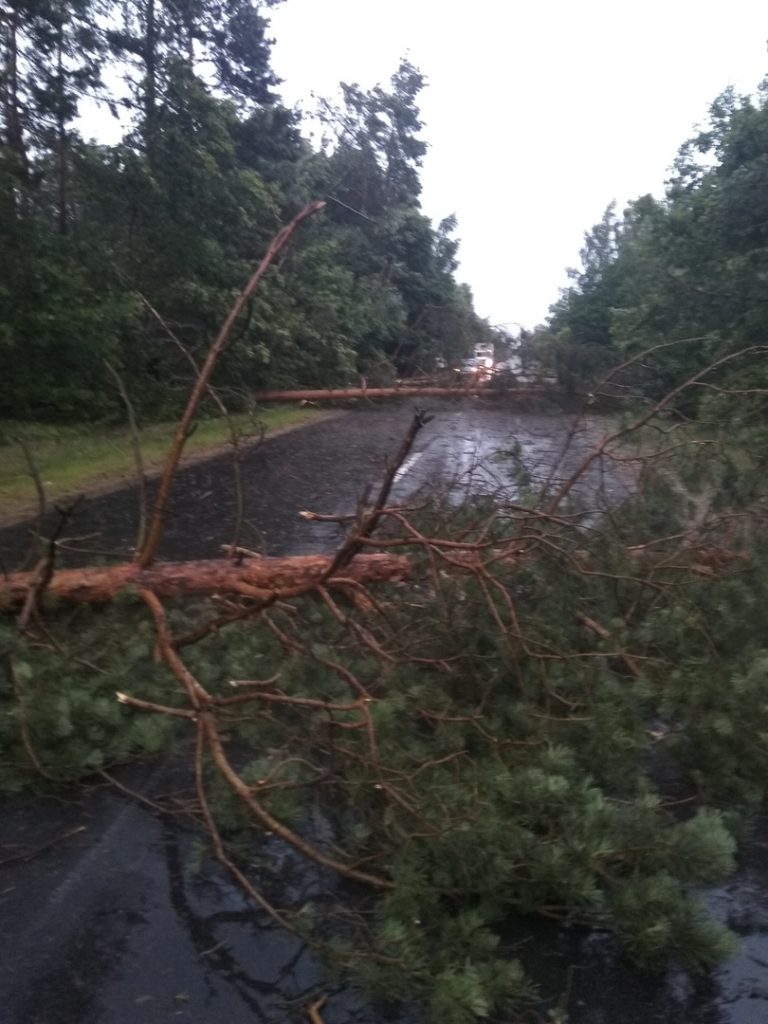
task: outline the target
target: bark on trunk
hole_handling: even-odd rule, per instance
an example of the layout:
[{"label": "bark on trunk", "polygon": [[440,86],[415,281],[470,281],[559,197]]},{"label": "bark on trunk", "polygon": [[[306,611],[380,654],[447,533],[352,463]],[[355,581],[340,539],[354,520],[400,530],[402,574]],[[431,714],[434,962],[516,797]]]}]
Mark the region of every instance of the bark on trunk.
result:
[{"label": "bark on trunk", "polygon": [[326,400],[367,399],[397,397],[453,397],[460,398],[473,395],[502,395],[522,398],[556,393],[556,389],[550,387],[530,386],[505,389],[479,384],[450,386],[430,386],[374,388],[356,388],[273,391],[260,391],[251,393],[251,399],[256,403],[283,401],[299,401],[310,402]]},{"label": "bark on trunk", "polygon": [[[107,603],[127,588],[146,589],[161,597],[237,594],[261,600],[277,596],[287,598],[307,592],[319,584],[329,588],[345,589],[356,584],[395,583],[411,578],[413,569],[408,555],[376,553],[357,555],[329,579],[324,579],[336,556],[312,555],[277,558],[245,557],[238,562],[228,559],[161,563],[144,568],[135,563],[106,567],[91,567],[56,570],[43,591],[62,601],[77,603]],[[715,547],[694,547],[668,551],[646,551],[642,546],[628,549],[629,556],[647,566],[655,566],[658,574],[692,573],[705,576],[717,576],[748,560],[747,552]],[[502,549],[464,550],[458,545],[443,549],[443,564],[446,569],[471,574],[481,570],[488,559],[513,567],[530,558],[532,553],[511,547],[506,552]],[[38,570],[11,573],[0,579],[0,613],[23,607],[31,588],[40,587],[42,573]],[[577,559],[587,569],[589,560],[576,554]]]},{"label": "bark on trunk", "polygon": [[[237,594],[259,599],[269,598],[276,592],[285,597],[294,596],[310,589],[322,581],[332,562],[332,556],[296,556],[281,558],[244,558],[239,564],[230,560],[217,560],[163,563],[144,568],[134,563],[108,567],[91,567],[59,570],[54,573],[44,592],[61,600],[80,603],[107,603],[120,592],[130,587],[147,589],[162,597],[221,594]],[[356,583],[397,582],[408,577],[411,567],[407,555],[369,554],[356,556],[338,575],[325,582],[328,587],[343,587],[346,580]],[[34,572],[10,573],[0,581],[0,609],[6,610],[23,604],[29,590],[37,581],[38,573]]]},{"label": "bark on trunk", "polygon": [[[14,173],[23,182],[27,182],[28,172],[28,164],[20,98],[18,37],[19,25],[18,12],[14,11],[9,17],[4,73],[5,82],[3,92],[5,112],[7,142],[15,161]],[[14,194],[14,207],[16,203]]]},{"label": "bark on trunk", "polygon": [[143,53],[145,75],[144,96],[145,134],[147,149],[151,163],[154,157],[157,93],[157,28],[156,21],[155,0],[148,0],[145,9],[145,35]]},{"label": "bark on trunk", "polygon": [[64,57],[63,25],[59,31],[57,46],[57,67],[58,107],[56,116],[57,126],[57,147],[56,151],[58,196],[58,224],[60,236],[65,236],[68,232],[68,177],[68,141],[64,111]]}]

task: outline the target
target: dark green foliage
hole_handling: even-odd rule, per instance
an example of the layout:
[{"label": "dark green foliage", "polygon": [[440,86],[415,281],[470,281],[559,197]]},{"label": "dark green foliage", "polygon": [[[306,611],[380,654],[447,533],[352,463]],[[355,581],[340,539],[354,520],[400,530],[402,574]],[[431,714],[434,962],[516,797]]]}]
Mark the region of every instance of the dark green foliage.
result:
[{"label": "dark green foliage", "polygon": [[[280,105],[270,59],[268,11],[275,3],[252,0],[69,0],[57,3],[18,2],[0,27],[0,261],[5,269],[0,292],[0,410],[13,418],[96,418],[118,413],[120,403],[104,359],[118,366],[142,416],[173,415],[187,391],[193,370],[169,334],[173,332],[195,356],[203,352],[280,225],[310,199],[330,198],[325,216],[302,230],[279,268],[273,268],[235,331],[230,351],[217,370],[217,381],[237,404],[245,405],[249,388],[342,385],[366,375],[373,383],[463,357],[486,328],[474,313],[470,295],[455,282],[455,220],[448,218],[436,230],[419,210],[419,167],[425,148],[417,103],[424,77],[404,61],[387,88],[344,86],[344,110],[333,114],[341,126],[336,144],[316,153],[301,136],[299,116]],[[123,140],[109,148],[85,141],[78,133],[77,116],[94,97],[126,122]],[[110,92],[101,79],[105,61],[112,64],[108,81],[127,76],[129,96]]]},{"label": "dark green foliage", "polygon": [[[173,720],[160,715],[138,718],[115,700],[115,691],[134,689],[139,679],[143,690],[158,700],[175,703],[177,699],[164,673],[151,660],[149,625],[127,609],[115,609],[108,613],[82,611],[53,626],[48,646],[15,637],[4,626],[2,674],[0,680],[0,745],[4,753],[0,770],[0,786],[7,791],[26,786],[36,775],[21,727],[23,719],[27,741],[49,778],[64,781],[82,776],[92,770],[136,756],[155,755],[166,748],[175,731]],[[77,642],[68,640],[76,629]],[[57,646],[61,657],[51,657]]]},{"label": "dark green foliage", "polygon": [[67,237],[38,235],[31,229],[24,239],[23,257],[18,249],[0,286],[0,405],[5,415],[16,414],[20,419],[93,418],[105,415],[114,404],[104,389],[103,360],[119,353],[123,334],[135,320],[133,300],[106,278],[98,288],[93,267],[78,259],[77,248]]},{"label": "dark green foliage", "polygon": [[[729,89],[710,106],[710,124],[682,146],[663,201],[644,195],[630,204],[620,217],[611,206],[586,237],[581,270],[571,271],[572,283],[552,308],[548,327],[537,335],[542,354],[555,349],[559,379],[568,386],[593,385],[612,365],[653,345],[692,338],[698,341],[656,352],[619,379],[658,399],[685,375],[703,370],[711,361],[748,346],[765,342],[768,324],[764,299],[768,221],[766,202],[768,175],[768,107],[764,88],[756,99],[737,96]],[[765,386],[764,362],[753,361],[747,373],[738,360],[707,382],[741,388]],[[696,410],[703,392],[689,392],[676,404],[686,415]]]},{"label": "dark green foliage", "polygon": [[[0,769],[0,790],[22,788],[36,777],[36,769],[25,747],[20,723],[23,718],[31,745],[49,777],[63,781],[79,777],[92,769],[133,757],[159,754],[180,732],[180,720],[161,715],[138,715],[116,701],[115,694],[123,691],[166,706],[184,706],[184,698],[168,672],[153,659],[154,627],[134,598],[127,596],[105,609],[80,608],[74,613],[54,612],[46,623],[49,627],[44,639],[19,637],[8,623],[0,624],[0,652],[3,658],[0,679],[0,748],[4,752]],[[258,658],[266,671],[276,668],[280,654],[271,638],[255,633],[243,635],[235,646],[215,637],[195,647],[190,662],[201,681],[226,693],[226,679],[248,674]],[[179,627],[193,627],[201,609],[172,610],[169,621]]]}]

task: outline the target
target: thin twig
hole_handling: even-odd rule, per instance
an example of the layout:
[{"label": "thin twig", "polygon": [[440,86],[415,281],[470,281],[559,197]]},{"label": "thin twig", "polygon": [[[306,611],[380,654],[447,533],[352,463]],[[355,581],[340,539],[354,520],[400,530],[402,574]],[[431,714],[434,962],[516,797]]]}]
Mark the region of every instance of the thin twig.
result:
[{"label": "thin twig", "polygon": [[122,377],[118,371],[106,358],[104,362],[108,371],[115,381],[121,399],[125,407],[127,415],[135,468],[135,473],[139,499],[139,522],[136,543],[136,551],[141,550],[146,530],[147,512],[146,477],[142,454],[139,429],[133,405]]},{"label": "thin twig", "polygon": [[33,541],[29,551],[21,567],[26,567],[30,565],[35,557],[37,546],[34,540],[39,540],[44,522],[47,507],[44,487],[36,464],[30,448],[22,437],[17,436],[16,440],[23,452],[36,491],[38,512],[35,527],[33,531]]},{"label": "thin twig", "polygon": [[[610,444],[640,429],[671,404],[674,398],[716,369],[743,356],[768,352],[768,346],[754,345],[722,356],[688,378],[661,398],[645,413],[630,424],[606,436],[586,454],[574,471],[563,483],[549,502],[545,510],[548,515],[554,514],[564,499],[570,492],[575,484],[596,459],[601,457]],[[667,343],[648,350],[649,353],[676,343]],[[641,356],[637,356],[621,365],[626,367]]]},{"label": "thin twig", "polygon": [[73,828],[65,832],[54,839],[28,852],[19,854],[0,860],[0,867],[16,862],[23,861],[28,861],[74,835],[78,834],[86,830],[86,826],[82,825]]},{"label": "thin twig", "polygon": [[105,781],[128,797],[150,808],[154,812],[162,815],[177,814],[183,813],[189,815],[194,819],[199,820],[199,816],[194,814],[188,810],[172,810],[163,806],[129,787],[102,768],[98,770],[98,773]]},{"label": "thin twig", "polygon": [[328,995],[326,994],[318,999],[307,1008],[307,1014],[312,1024],[324,1024],[320,1012],[328,1000]]},{"label": "thin twig", "polygon": [[326,202],[316,201],[309,204],[281,229],[271,242],[263,259],[247,284],[234,303],[209,351],[202,368],[195,382],[178,426],[161,478],[152,518],[143,547],[137,554],[137,560],[142,567],[148,567],[154,560],[160,543],[172,487],[178,465],[202,396],[210,381],[211,376],[220,356],[226,348],[233,328],[240,314],[274,260],[287,243],[298,226],[305,220],[324,208]]},{"label": "thin twig", "polygon": [[349,536],[337,551],[325,575],[326,581],[337,574],[339,570],[350,562],[375,531],[386,510],[389,497],[398,471],[406,459],[420,430],[433,419],[422,410],[416,410],[408,430],[395,457],[388,466],[376,499],[371,510],[361,512],[358,526],[352,530]]},{"label": "thin twig", "polygon": [[46,552],[31,577],[22,609],[17,619],[17,629],[22,633],[26,630],[31,616],[38,604],[53,576],[56,555],[57,541],[67,522],[77,507],[82,497],[81,494],[70,506],[62,508],[56,505],[56,510],[59,514],[59,519],[47,543]]},{"label": "thin twig", "polygon": [[136,698],[123,692],[117,691],[115,696],[118,703],[141,710],[176,717],[195,720],[196,716],[196,712],[192,710],[173,707],[152,702]]},{"label": "thin twig", "polygon": [[[231,544],[235,548],[239,543],[245,515],[245,507],[242,471],[242,457],[241,438],[227,407],[218,390],[209,383],[206,389],[209,396],[227,423],[233,455],[232,463],[235,492],[235,519]],[[196,377],[200,375],[200,368],[193,355],[157,310],[141,292],[136,293],[189,363]],[[264,429],[261,430],[261,441],[264,436]]]},{"label": "thin twig", "polygon": [[206,826],[213,845],[214,854],[221,864],[230,872],[247,895],[279,925],[294,934],[296,930],[282,913],[276,908],[259,892],[226,853],[222,839],[209,805],[205,787],[203,759],[205,746],[205,731],[203,723],[199,723],[196,736],[195,757],[195,782],[198,799]]},{"label": "thin twig", "polygon": [[32,739],[26,712],[26,706],[25,695],[16,671],[12,653],[8,652],[7,658],[9,675],[14,695],[18,708],[18,716],[19,730],[24,748],[31,763],[39,775],[49,781],[55,781],[55,777],[45,769],[36,751]]}]

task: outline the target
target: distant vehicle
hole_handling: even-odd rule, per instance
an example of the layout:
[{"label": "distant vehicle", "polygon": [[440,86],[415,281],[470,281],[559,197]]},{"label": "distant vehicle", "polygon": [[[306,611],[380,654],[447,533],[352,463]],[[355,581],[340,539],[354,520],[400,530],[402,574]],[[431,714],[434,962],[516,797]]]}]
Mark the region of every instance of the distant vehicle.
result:
[{"label": "distant vehicle", "polygon": [[490,342],[483,342],[475,344],[474,351],[474,359],[482,364],[487,370],[493,370],[495,353],[494,344]]},{"label": "distant vehicle", "polygon": [[474,378],[478,380],[486,380],[491,376],[493,364],[493,361],[487,357],[478,357],[474,356],[467,359],[463,360],[456,370],[462,377],[470,378]]}]

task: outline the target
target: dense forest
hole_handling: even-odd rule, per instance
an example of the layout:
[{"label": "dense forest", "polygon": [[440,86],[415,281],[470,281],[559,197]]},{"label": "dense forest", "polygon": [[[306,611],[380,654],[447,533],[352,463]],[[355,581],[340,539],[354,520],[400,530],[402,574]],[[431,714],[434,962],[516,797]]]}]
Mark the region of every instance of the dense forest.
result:
[{"label": "dense forest", "polygon": [[[367,491],[355,514],[315,516],[343,527],[344,541],[302,585],[274,582],[269,561],[235,546],[209,591],[183,592],[165,585],[151,545],[133,564],[59,571],[55,536],[37,536],[29,571],[0,578],[2,677],[0,681],[0,789],[12,793],[59,785],[170,750],[192,764],[187,807],[207,833],[209,854],[270,920],[284,924],[381,1004],[402,1001],[436,1024],[565,1018],[570,979],[535,987],[527,961],[534,919],[580,934],[597,927],[638,969],[654,971],[671,963],[701,975],[732,953],[735,937],[701,897],[705,887],[729,877],[768,795],[766,456],[768,437],[768,99],[728,93],[713,102],[709,124],[681,147],[663,198],[640,197],[619,216],[613,204],[586,237],[581,264],[544,325],[521,337],[523,364],[556,375],[576,410],[552,466],[531,466],[513,435],[493,466],[510,488],[457,501],[431,494],[410,508],[389,506],[392,480],[429,417],[419,410],[378,491]],[[457,281],[453,217],[434,228],[419,208],[421,73],[405,60],[386,87],[343,86],[341,105],[320,107],[326,139],[318,151],[305,140],[299,115],[282,107],[271,70],[267,0],[20,0],[5,5],[2,26],[0,398],[5,416],[54,420],[121,417],[115,368],[145,419],[177,410],[190,387],[189,355],[201,356],[276,231],[315,198],[327,206],[303,224],[255,293],[215,374],[221,393],[237,403],[250,387],[386,380],[460,358],[489,330]],[[116,147],[86,141],[77,118],[85,98],[113,110],[128,127]],[[329,873],[317,901],[279,889],[288,850]],[[604,394],[614,403],[595,426],[595,401]]]},{"label": "dense forest", "polygon": [[[470,291],[456,282],[456,221],[449,215],[435,228],[419,208],[419,168],[425,151],[418,102],[425,78],[404,60],[386,87],[342,86],[340,105],[322,104],[323,146],[315,151],[303,137],[301,116],[280,104],[278,80],[270,66],[269,10],[277,0],[17,0],[5,6],[0,27],[0,251],[3,270],[0,292],[0,408],[5,417],[57,419],[109,417],[120,401],[104,362],[117,367],[145,417],[169,412],[189,385],[189,365],[174,336],[194,355],[209,339],[280,225],[310,200],[327,199],[323,217],[308,225],[250,305],[216,381],[235,399],[248,387],[344,384],[363,375],[373,384],[462,357],[489,328],[474,314]],[[126,132],[117,146],[88,141],[82,110],[118,117]]]},{"label": "dense forest", "polygon": [[[634,368],[633,381],[644,394],[661,395],[680,380],[680,374],[693,374],[712,361],[765,342],[768,314],[765,291],[768,274],[768,91],[763,86],[756,97],[742,97],[729,88],[711,104],[708,122],[679,148],[663,198],[646,195],[631,202],[620,216],[613,202],[585,238],[581,269],[569,271],[572,283],[552,308],[549,322],[526,340],[529,348],[557,371],[562,382],[571,386],[598,379],[607,369],[659,344],[681,343]],[[766,384],[765,357],[737,361],[729,375],[731,388],[752,389]],[[686,395],[685,406],[690,413],[699,408],[702,395]],[[745,402],[730,404],[743,412]]]}]

